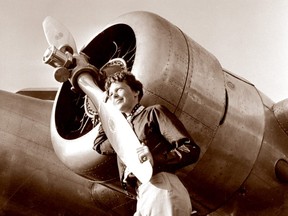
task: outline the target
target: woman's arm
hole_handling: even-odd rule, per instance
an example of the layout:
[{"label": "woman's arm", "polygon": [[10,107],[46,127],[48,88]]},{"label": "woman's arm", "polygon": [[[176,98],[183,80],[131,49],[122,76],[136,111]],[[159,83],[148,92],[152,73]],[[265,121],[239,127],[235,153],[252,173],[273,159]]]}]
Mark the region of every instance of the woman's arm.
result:
[{"label": "woman's arm", "polygon": [[100,125],[99,130],[99,132],[97,136],[94,141],[94,144],[93,149],[99,153],[99,154],[108,155],[112,154],[116,154],[104,131],[102,125]]}]

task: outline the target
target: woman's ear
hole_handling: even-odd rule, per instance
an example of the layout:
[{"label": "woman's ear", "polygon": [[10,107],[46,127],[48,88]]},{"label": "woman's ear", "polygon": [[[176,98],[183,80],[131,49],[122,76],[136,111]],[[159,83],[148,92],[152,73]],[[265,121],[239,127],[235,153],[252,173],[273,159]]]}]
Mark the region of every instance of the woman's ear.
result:
[{"label": "woman's ear", "polygon": [[138,97],[140,93],[139,91],[136,91],[134,95],[134,97]]}]

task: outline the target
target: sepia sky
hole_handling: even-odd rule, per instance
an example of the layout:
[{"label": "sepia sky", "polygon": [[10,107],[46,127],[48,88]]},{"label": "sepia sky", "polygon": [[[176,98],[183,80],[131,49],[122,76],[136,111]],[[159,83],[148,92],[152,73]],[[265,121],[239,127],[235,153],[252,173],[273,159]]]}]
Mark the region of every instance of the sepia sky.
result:
[{"label": "sepia sky", "polygon": [[0,25],[1,29],[0,38],[1,51],[0,56],[0,89],[13,92],[26,88],[43,88],[58,87],[59,83],[54,80],[53,68],[42,63],[42,57],[48,45],[42,29],[42,22],[47,15],[51,16],[62,22],[70,31],[74,37],[79,49],[91,40],[99,28],[125,13],[133,11],[148,11],[153,12],[165,18],[177,26],[185,33],[214,55],[220,62],[222,67],[248,80],[275,102],[288,98],[288,0],[282,0],[172,0],[81,0],[0,0]]}]

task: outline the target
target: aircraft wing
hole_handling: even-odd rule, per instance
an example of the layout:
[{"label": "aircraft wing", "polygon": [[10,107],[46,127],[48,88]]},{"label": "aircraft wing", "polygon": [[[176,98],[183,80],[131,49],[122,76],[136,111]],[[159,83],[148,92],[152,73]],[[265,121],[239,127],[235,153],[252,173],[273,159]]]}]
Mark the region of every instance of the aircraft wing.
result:
[{"label": "aircraft wing", "polygon": [[23,89],[16,92],[17,94],[29,96],[31,97],[40,99],[45,100],[54,100],[57,92],[57,89],[52,88],[50,89],[43,89],[27,88],[28,89]]},{"label": "aircraft wing", "polygon": [[[50,101],[37,99],[8,92],[0,91],[0,117],[1,121],[0,128],[0,177],[1,181],[0,188],[1,193],[0,200],[0,213],[6,215],[121,215],[121,211],[129,209],[125,207],[125,201],[131,207],[131,200],[119,193],[93,181],[90,181],[74,173],[64,166],[56,156],[51,143],[50,134],[50,118],[53,102]],[[111,202],[111,197],[115,197],[118,200]]]}]

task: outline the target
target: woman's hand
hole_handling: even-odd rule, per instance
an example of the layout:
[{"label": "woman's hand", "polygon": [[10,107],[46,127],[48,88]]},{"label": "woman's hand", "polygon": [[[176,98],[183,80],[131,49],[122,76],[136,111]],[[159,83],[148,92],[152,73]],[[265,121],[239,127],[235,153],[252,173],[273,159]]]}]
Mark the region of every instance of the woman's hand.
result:
[{"label": "woman's hand", "polygon": [[154,165],[152,164],[154,164],[152,155],[148,147],[149,146],[147,146],[143,144],[142,145],[142,146],[138,148],[137,147],[137,151],[138,157],[141,163],[145,162],[145,161],[149,160],[152,166]]}]

